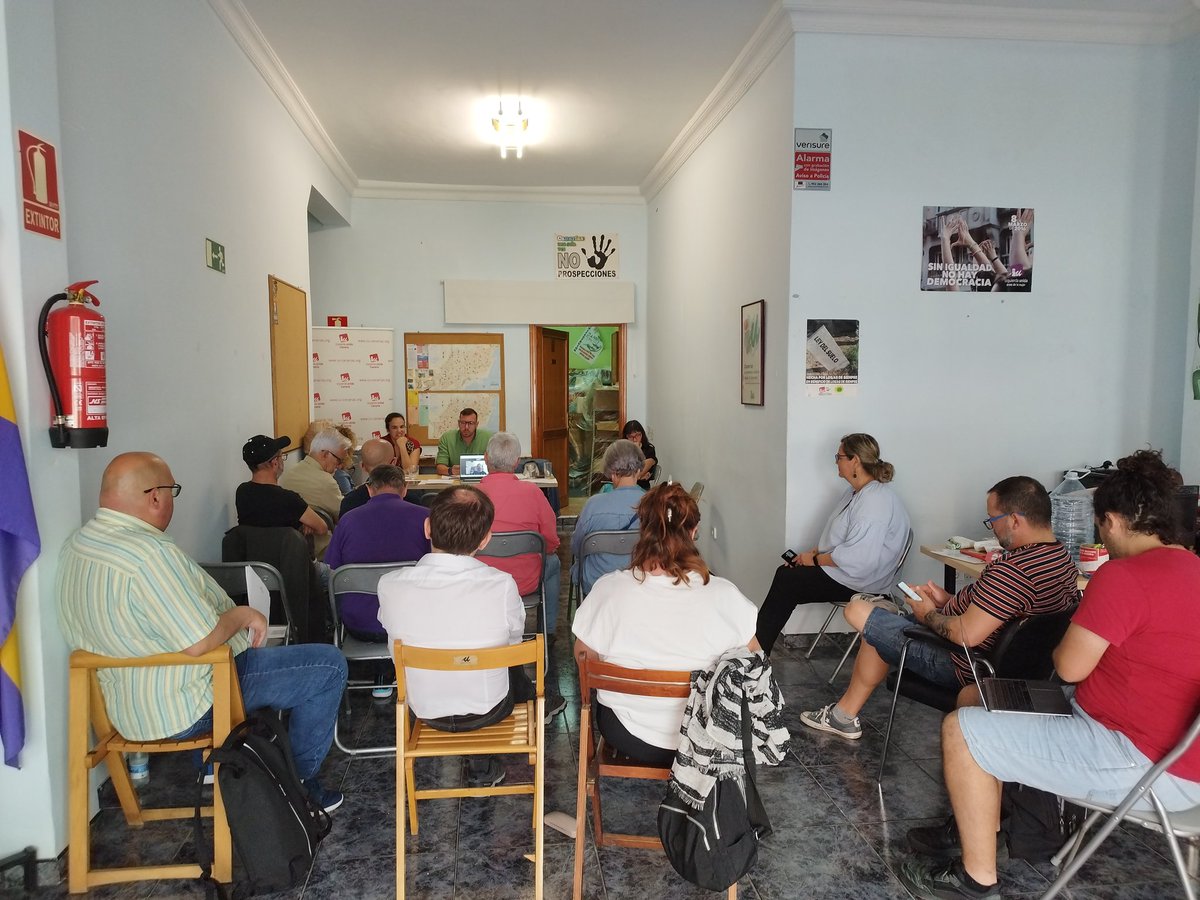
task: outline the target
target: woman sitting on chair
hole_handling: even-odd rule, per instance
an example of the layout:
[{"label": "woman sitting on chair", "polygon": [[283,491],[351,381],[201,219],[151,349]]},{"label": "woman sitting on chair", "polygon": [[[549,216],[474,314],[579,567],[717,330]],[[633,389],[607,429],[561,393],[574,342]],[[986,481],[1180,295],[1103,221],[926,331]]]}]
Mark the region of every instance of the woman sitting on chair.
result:
[{"label": "woman sitting on chair", "polygon": [[655,476],[658,464],[655,447],[649,440],[641,423],[637,420],[628,420],[622,430],[622,438],[633,442],[642,450],[644,458],[643,463],[636,480],[637,485],[644,490],[649,490],[651,481]]},{"label": "woman sitting on chair", "polygon": [[797,604],[848,602],[856,592],[887,592],[906,545],[910,529],[909,517],[898,497],[887,484],[893,479],[894,466],[880,459],[878,442],[868,434],[856,433],[843,436],[834,459],[838,474],[849,486],[838,500],[816,547],[798,554],[777,569],[771,588],[758,614],[757,638],[768,655]]},{"label": "woman sitting on chair", "polygon": [[[595,651],[603,661],[626,667],[682,671],[710,668],[725,651],[743,646],[759,650],[754,636],[756,607],[728,580],[712,575],[694,543],[700,520],[698,504],[680,484],[663,484],[649,491],[637,506],[642,532],[633,552],[630,568],[605,575],[597,581],[572,623],[577,643]],[[605,741],[623,755],[652,765],[669,765],[675,756],[686,699],[616,695],[598,690],[594,721]]]}]

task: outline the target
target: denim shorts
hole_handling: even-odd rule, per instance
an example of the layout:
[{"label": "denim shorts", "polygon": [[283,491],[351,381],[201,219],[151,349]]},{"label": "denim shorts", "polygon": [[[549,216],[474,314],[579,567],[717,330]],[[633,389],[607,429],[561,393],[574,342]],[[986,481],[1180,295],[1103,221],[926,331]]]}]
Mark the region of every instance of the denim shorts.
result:
[{"label": "denim shorts", "polygon": [[[905,629],[918,624],[914,618],[877,608],[870,612],[862,633],[863,638],[889,665],[898,666],[905,642],[909,639],[903,634]],[[909,646],[905,664],[906,672],[914,673],[931,682],[950,688],[961,686],[950,655],[945,650],[914,640]]]},{"label": "denim shorts", "polygon": [[[1072,700],[1074,715],[1067,717],[990,713],[981,707],[968,707],[957,710],[958,722],[972,757],[981,768],[1002,782],[1016,782],[1070,798],[1089,800],[1115,807],[1153,764],[1123,733],[1105,727],[1087,714]],[[1153,789],[1168,810],[1180,810],[1200,804],[1200,784],[1164,773],[1155,784]],[[1152,810],[1149,800],[1142,799],[1134,808],[1140,811]]]}]

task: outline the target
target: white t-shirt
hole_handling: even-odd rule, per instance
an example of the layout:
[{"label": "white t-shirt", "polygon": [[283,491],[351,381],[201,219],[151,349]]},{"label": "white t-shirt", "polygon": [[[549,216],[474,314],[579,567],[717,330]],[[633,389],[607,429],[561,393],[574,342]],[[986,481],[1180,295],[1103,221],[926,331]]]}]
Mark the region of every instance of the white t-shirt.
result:
[{"label": "white t-shirt", "polygon": [[[390,642],[398,639],[414,646],[441,649],[480,649],[520,643],[525,625],[525,611],[513,577],[472,557],[429,552],[416,565],[381,576],[378,586],[379,620],[388,633]],[[407,697],[414,714],[423,719],[486,713],[496,706],[509,693],[509,677],[506,669],[459,672],[405,669]]]},{"label": "white t-shirt", "polygon": [[[639,583],[632,570],[621,570],[601,577],[578,609],[572,628],[575,635],[607,662],[630,668],[689,671],[709,668],[728,649],[747,645],[756,633],[757,608],[730,581],[713,575],[706,586],[697,574],[676,586],[671,576],[647,576]],[[686,699],[642,697],[598,691],[598,701],[612,710],[630,733],[651,745],[675,750]]]}]

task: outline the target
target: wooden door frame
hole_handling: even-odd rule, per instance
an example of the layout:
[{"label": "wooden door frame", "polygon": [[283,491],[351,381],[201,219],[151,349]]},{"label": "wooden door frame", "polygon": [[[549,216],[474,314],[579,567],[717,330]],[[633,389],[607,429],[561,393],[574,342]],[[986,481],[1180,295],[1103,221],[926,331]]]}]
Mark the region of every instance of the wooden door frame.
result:
[{"label": "wooden door frame", "polygon": [[[531,442],[530,455],[535,457],[542,456],[543,448],[541,435],[543,418],[539,403],[541,356],[540,329],[564,330],[574,327],[589,327],[585,325],[566,325],[530,324],[529,329],[530,352],[531,424]],[[626,410],[626,391],[627,329],[625,323],[587,323],[599,327],[613,327],[617,329],[618,369],[615,374],[618,379],[618,400],[620,423],[624,427]],[[570,369],[570,346],[567,350],[567,362],[568,374]]]}]

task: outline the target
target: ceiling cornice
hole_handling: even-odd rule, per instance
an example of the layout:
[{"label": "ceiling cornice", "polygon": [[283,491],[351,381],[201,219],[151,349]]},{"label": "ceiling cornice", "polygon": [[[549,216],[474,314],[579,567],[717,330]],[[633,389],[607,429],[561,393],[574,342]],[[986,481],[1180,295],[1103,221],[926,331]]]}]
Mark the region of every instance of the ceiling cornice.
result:
[{"label": "ceiling cornice", "polygon": [[547,203],[575,203],[641,205],[646,201],[636,187],[576,186],[546,187],[505,187],[482,185],[427,184],[363,180],[359,182],[354,194],[356,198],[459,201]]},{"label": "ceiling cornice", "polygon": [[1191,8],[1182,7],[1177,12],[1076,10],[982,6],[924,0],[781,0],[796,32],[1026,40],[1121,44],[1167,44],[1200,32],[1200,14],[1194,0]]},{"label": "ceiling cornice", "polygon": [[295,83],[240,0],[208,0],[209,4],[254,66],[260,73],[317,153],[349,194],[354,194],[358,185],[358,178],[333,142]]},{"label": "ceiling cornice", "polygon": [[760,25],[724,76],[642,182],[640,189],[645,198],[652,198],[661,190],[698,147],[702,144],[750,88],[775,57],[792,40],[793,30],[791,20],[778,3]]}]

